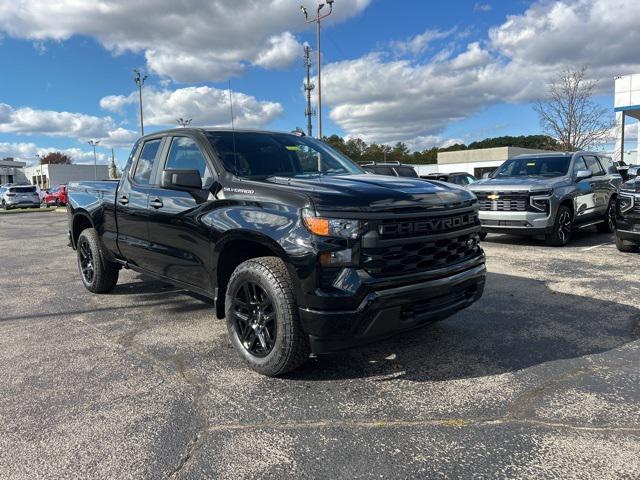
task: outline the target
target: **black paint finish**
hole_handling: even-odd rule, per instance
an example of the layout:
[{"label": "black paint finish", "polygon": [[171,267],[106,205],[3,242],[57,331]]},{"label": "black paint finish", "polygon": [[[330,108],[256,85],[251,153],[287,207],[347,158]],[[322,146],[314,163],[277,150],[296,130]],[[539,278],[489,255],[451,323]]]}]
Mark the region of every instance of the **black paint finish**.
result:
[{"label": "black paint finish", "polygon": [[[484,284],[484,254],[475,241],[479,228],[476,199],[472,193],[454,185],[416,179],[360,174],[299,179],[273,177],[262,180],[241,179],[226,171],[207,140],[206,131],[195,129],[182,129],[157,133],[143,138],[135,145],[120,182],[77,182],[69,185],[69,232],[73,248],[82,228],[92,226],[97,229],[104,247],[111,257],[124,265],[222,301],[229,270],[239,262],[255,256],[272,255],[282,258],[294,279],[296,298],[305,330],[311,335],[316,351],[328,351],[366,341],[448,316],[480,298]],[[171,138],[178,135],[193,138],[205,159],[210,175],[202,190],[188,192],[161,188],[161,179]],[[362,238],[350,239],[315,236],[303,225],[301,214],[302,209],[310,209],[320,216],[360,220],[366,224]],[[163,139],[147,185],[135,184],[132,175],[145,142]],[[379,275],[380,268],[368,270],[388,248],[407,253],[412,270],[402,271],[403,260],[397,262],[393,275]],[[352,250],[352,265],[330,269],[319,266],[320,253]],[[431,263],[419,262],[418,254],[425,258],[436,258]],[[461,244],[459,238],[467,235],[470,241]]]}]

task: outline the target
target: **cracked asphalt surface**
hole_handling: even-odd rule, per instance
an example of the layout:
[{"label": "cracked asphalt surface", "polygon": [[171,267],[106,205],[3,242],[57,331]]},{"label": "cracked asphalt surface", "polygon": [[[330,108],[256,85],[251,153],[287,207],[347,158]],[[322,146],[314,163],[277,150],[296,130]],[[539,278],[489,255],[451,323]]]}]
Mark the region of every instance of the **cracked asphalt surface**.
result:
[{"label": "cracked asphalt surface", "polygon": [[124,271],[113,294],[96,296],[82,288],[73,251],[66,247],[66,214],[0,215],[0,477],[15,479],[50,478],[433,478],[640,478],[640,298],[639,255],[618,253],[609,234],[580,233],[568,248],[554,249],[536,240],[492,235],[484,242],[489,273],[485,295],[480,302],[442,323],[377,344],[331,356],[312,359],[304,368],[282,379],[265,378],[246,369],[228,343],[224,322],[215,319],[212,306],[177,288]]}]

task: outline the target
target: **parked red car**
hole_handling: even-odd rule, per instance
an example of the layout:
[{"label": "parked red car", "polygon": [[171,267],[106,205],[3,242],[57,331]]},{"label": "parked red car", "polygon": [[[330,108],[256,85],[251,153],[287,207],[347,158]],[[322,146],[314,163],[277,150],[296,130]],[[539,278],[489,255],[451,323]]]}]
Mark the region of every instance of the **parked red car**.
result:
[{"label": "parked red car", "polygon": [[60,185],[51,190],[48,190],[43,197],[43,202],[47,205],[58,205],[56,206],[66,205],[68,200],[67,187],[66,185]]}]

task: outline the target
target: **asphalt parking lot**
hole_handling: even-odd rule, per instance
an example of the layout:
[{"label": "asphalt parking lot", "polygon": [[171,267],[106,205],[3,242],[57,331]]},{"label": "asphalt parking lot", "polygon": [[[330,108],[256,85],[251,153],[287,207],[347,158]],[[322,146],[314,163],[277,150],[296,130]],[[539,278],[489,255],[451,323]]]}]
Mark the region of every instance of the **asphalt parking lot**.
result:
[{"label": "asphalt parking lot", "polygon": [[268,379],[245,369],[228,342],[224,322],[215,319],[212,306],[179,289],[124,271],[114,293],[99,297],[84,290],[77,272],[74,252],[66,247],[66,215],[57,212],[0,216],[0,478],[411,478],[640,478],[640,324],[640,255],[618,253],[610,235],[580,233],[567,249],[548,248],[540,241],[490,235],[485,243],[489,273],[486,294],[478,304],[437,325],[361,349],[311,360],[304,368],[282,379]]}]

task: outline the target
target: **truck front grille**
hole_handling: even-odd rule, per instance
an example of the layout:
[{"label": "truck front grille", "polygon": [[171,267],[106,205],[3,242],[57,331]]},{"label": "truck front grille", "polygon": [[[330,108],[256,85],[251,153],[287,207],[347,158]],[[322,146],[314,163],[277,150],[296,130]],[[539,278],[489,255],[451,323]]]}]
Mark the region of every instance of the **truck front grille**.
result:
[{"label": "truck front grille", "polygon": [[476,195],[478,197],[479,207],[481,211],[526,211],[528,200],[528,192],[477,192]]},{"label": "truck front grille", "polygon": [[428,240],[404,243],[373,248],[362,248],[362,266],[372,277],[382,277],[416,273],[443,268],[450,266],[477,256],[480,252],[478,232],[474,231],[470,233],[455,234],[450,237],[436,240]]}]

